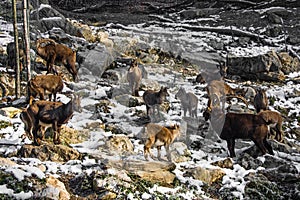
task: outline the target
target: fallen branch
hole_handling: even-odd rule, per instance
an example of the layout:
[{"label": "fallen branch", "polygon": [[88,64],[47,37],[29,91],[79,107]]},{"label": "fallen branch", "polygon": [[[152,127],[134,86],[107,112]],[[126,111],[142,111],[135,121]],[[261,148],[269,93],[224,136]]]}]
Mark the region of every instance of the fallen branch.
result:
[{"label": "fallen branch", "polygon": [[299,62],[300,60],[300,56],[296,53],[298,52],[295,52],[289,45],[288,49],[291,54],[298,58]]},{"label": "fallen branch", "polygon": [[238,4],[236,3],[241,4],[245,4],[249,6],[256,6],[257,4],[257,3],[249,1],[243,0],[221,0],[221,2],[230,3]]}]

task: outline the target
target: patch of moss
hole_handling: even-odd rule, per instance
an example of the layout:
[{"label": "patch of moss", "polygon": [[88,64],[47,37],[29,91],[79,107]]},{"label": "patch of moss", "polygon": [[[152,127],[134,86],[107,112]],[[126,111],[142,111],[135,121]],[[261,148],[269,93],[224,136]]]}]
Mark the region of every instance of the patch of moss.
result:
[{"label": "patch of moss", "polygon": [[251,181],[248,183],[247,184],[245,188],[245,196],[251,199],[259,199],[263,200],[272,199],[281,199],[282,195],[283,195],[278,186],[271,182],[267,181],[255,180],[257,181]]},{"label": "patch of moss", "polygon": [[9,122],[1,120],[0,123],[0,129],[7,128],[7,127],[13,125]]}]

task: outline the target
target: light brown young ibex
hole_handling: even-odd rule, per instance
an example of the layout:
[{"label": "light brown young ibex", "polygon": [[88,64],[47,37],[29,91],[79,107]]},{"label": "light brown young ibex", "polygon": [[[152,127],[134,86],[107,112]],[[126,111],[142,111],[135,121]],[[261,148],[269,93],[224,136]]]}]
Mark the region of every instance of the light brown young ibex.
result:
[{"label": "light brown young ibex", "polygon": [[28,99],[30,99],[30,96],[36,98],[38,94],[40,98],[40,100],[45,100],[44,95],[47,94],[49,95],[49,99],[51,102],[52,98],[52,93],[53,95],[53,101],[56,101],[56,94],[62,92],[64,85],[62,78],[60,75],[56,75],[49,74],[45,75],[38,75],[29,80],[27,85],[28,93]]},{"label": "light brown young ibex", "polygon": [[133,60],[128,70],[127,77],[128,82],[132,92],[133,97],[134,96],[139,96],[138,91],[140,86],[140,82],[142,78],[142,72],[140,68],[139,69],[138,64],[136,60]]},{"label": "light brown young ibex", "polygon": [[273,111],[269,110],[259,111],[258,115],[262,117],[270,127],[271,128],[270,132],[274,130],[276,134],[275,133],[275,138],[278,142],[282,142],[284,139],[284,134],[282,128],[283,119],[280,113],[275,111]]},{"label": "light brown young ibex", "polygon": [[171,157],[169,148],[172,143],[175,139],[177,137],[180,135],[180,128],[178,124],[168,127],[164,127],[162,126],[160,130],[157,130],[157,132],[153,134],[149,135],[149,137],[145,143],[144,148],[144,156],[146,160],[148,160],[148,156],[149,154],[152,159],[155,159],[153,154],[151,153],[150,148],[154,146],[156,147],[158,152],[157,155],[157,157],[160,161],[161,159],[161,147],[164,146],[166,150],[167,154],[167,158],[170,162],[171,161]]},{"label": "light brown young ibex", "polygon": [[188,109],[189,112],[190,117],[192,117],[197,118],[198,100],[197,96],[191,92],[186,92],[184,88],[182,86],[176,94],[175,97],[176,98],[180,99],[181,103],[184,113],[184,117],[186,117],[186,113]]},{"label": "light brown young ibex", "polygon": [[[60,134],[61,126],[67,123],[72,116],[75,110],[81,112],[80,102],[80,98],[75,95],[68,103],[44,101],[46,100],[41,100],[34,102],[27,108],[26,112],[28,113],[26,117],[25,113],[23,118],[26,122],[24,123],[26,128],[30,135],[32,131],[33,140],[35,145],[40,145],[43,138],[43,129],[48,127],[52,127],[54,133],[53,137],[53,141],[56,145],[60,143]],[[28,121],[25,120],[30,120]]]},{"label": "light brown young ibex", "polygon": [[[208,103],[208,107],[212,109],[213,107],[213,100],[217,98],[219,103],[218,107],[219,105],[223,109],[225,108],[225,104],[226,98],[236,98],[241,99],[248,107],[248,103],[245,98],[240,95],[243,95],[244,94],[244,90],[241,88],[234,88],[230,87],[227,83],[222,80],[212,80],[207,86],[207,91],[209,99]],[[222,102],[222,106],[220,105]]]},{"label": "light brown young ibex", "polygon": [[61,62],[72,75],[74,81],[78,81],[78,73],[76,67],[76,52],[74,51],[70,48],[65,45],[56,43],[54,40],[50,39],[38,39],[37,42],[37,54],[44,59],[47,63],[47,73],[52,73],[54,69],[53,68],[54,64],[57,62]]}]

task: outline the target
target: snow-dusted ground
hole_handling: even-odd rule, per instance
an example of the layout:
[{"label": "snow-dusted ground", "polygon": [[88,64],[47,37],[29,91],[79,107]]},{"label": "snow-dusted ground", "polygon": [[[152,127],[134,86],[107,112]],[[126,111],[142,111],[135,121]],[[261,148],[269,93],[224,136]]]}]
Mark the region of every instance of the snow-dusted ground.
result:
[{"label": "snow-dusted ground", "polygon": [[[143,25],[129,26],[122,29],[111,28],[108,24],[105,28],[114,42],[122,41],[122,37],[129,37],[138,41],[138,43],[145,43],[151,46],[161,48],[165,51],[169,51],[187,58],[193,57],[194,61],[203,60],[203,52],[211,50],[207,43],[208,40],[221,40],[214,35],[208,32],[186,32],[171,26],[171,28],[164,28],[154,25],[144,27]],[[51,174],[53,175],[73,173],[74,174],[80,174],[84,171],[88,174],[93,170],[101,169],[94,166],[100,162],[94,159],[90,159],[86,157],[81,161],[70,161],[66,163],[45,162],[32,158],[23,159],[25,164],[20,164],[9,166],[0,166],[8,172],[12,172],[19,181],[23,180],[25,176],[30,176],[34,175],[41,179]],[[179,180],[183,183],[187,182],[191,185],[195,185],[197,189],[189,193],[181,194],[185,199],[192,199],[198,197],[207,198],[201,188],[202,182],[183,175],[182,169],[185,168],[201,166],[201,167],[216,168],[209,163],[226,158],[228,156],[226,151],[220,154],[208,153],[200,149],[199,151],[191,150],[193,160],[198,160],[197,162],[193,161],[178,163],[174,172]],[[186,79],[178,79],[175,85],[169,89],[170,95],[168,99],[172,104],[173,110],[169,113],[165,115],[166,119],[163,123],[170,124],[181,121],[180,110],[180,103],[175,98],[175,94],[181,85],[188,91],[195,93],[199,97],[198,116],[202,116],[202,112],[207,104],[207,99],[203,97],[206,91],[198,89],[206,86],[200,85],[195,86]],[[31,143],[27,138],[24,142],[21,138],[24,132],[24,126],[18,116],[11,118],[0,115],[0,120],[9,122],[14,125],[0,130],[1,139],[0,143],[11,143],[11,146],[4,145],[0,145],[0,154],[7,155],[21,147],[22,144]],[[300,84],[296,84],[289,82],[283,86],[268,86],[267,94],[269,97],[275,96],[277,100],[271,109],[277,106],[291,109],[289,115],[295,113],[298,117],[300,109],[299,97],[286,97],[296,91],[300,91]],[[244,176],[259,169],[246,170],[238,164],[234,163],[233,169],[224,169],[226,174],[223,178],[222,182],[223,186],[221,190],[225,188],[232,188],[232,195],[239,199],[243,199],[244,189],[246,183]],[[134,126],[130,122],[138,118],[127,114],[131,108],[122,105],[112,100],[116,107],[111,107],[111,113],[115,118],[107,118],[108,122],[115,122],[131,136],[135,136],[141,131],[142,127]],[[109,137],[113,133],[102,131],[91,131],[88,139],[80,144],[74,144],[74,148],[77,148],[80,152],[84,152],[92,154],[101,154],[97,148],[103,144],[105,138]],[[88,123],[94,121],[89,119],[93,113],[85,109],[80,113],[75,112],[73,117],[66,125],[80,131]],[[152,66],[145,67],[149,74],[148,79],[170,85],[174,80],[174,74],[162,74],[162,70],[156,69]],[[81,103],[83,107],[97,103],[99,98],[105,95],[109,87],[104,87],[91,92],[89,97],[84,98]],[[231,53],[247,55],[254,55],[258,52],[263,53],[274,48],[268,47],[258,47],[254,43],[252,47],[232,49]],[[30,199],[32,196],[32,192],[26,192],[14,193],[13,189],[9,189],[4,185],[0,185],[0,194],[8,194],[18,199]],[[137,159],[144,160],[143,153],[143,145],[139,144],[138,141],[133,141],[135,154],[124,159]],[[155,185],[150,191],[158,191],[162,193],[169,194],[179,193],[180,187],[170,188]],[[298,154],[292,155],[286,155],[280,152],[275,152],[275,156],[283,158],[289,156],[300,173],[300,162]],[[1,33],[0,41],[0,45],[4,45],[13,39],[5,33]],[[225,141],[220,142],[222,143],[212,144],[220,146],[224,149],[227,149]],[[42,172],[38,167],[42,162],[46,167],[46,171]],[[151,192],[142,194],[144,199],[151,198]],[[59,95],[60,100],[67,102],[68,98],[63,95]],[[134,108],[146,112],[145,105]],[[294,73],[289,76],[291,78],[299,77],[300,73]],[[222,42],[230,41],[230,37],[223,36]],[[299,141],[291,138],[289,141],[299,145]],[[243,149],[236,148],[237,156],[239,156]],[[97,88],[97,83],[90,82],[90,86]],[[127,199],[134,199],[134,194],[129,194]],[[292,125],[298,127],[297,118]],[[200,136],[191,134],[191,138],[199,138]],[[16,161],[21,158],[12,157],[11,160]],[[83,85],[87,83],[80,81],[77,85]],[[120,159],[115,156],[109,159]],[[93,169],[88,167],[93,165]],[[195,56],[199,53],[199,57]],[[264,159],[263,155],[260,159]]]}]

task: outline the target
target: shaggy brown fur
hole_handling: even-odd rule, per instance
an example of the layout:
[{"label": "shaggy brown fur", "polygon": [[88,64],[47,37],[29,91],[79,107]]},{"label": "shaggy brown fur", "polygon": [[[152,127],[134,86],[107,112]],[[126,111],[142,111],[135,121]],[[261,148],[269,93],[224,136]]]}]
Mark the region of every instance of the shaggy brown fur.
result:
[{"label": "shaggy brown fur", "polygon": [[42,57],[47,63],[47,73],[52,73],[54,69],[53,68],[54,64],[58,62],[63,64],[66,68],[72,75],[74,81],[77,81],[78,79],[77,71],[76,66],[76,52],[74,51],[70,48],[65,45],[56,43],[54,40],[50,39],[40,39],[38,40],[37,41],[37,51],[38,55]]},{"label": "shaggy brown fur", "polygon": [[167,127],[162,127],[157,133],[153,134],[150,135],[146,142],[144,146],[144,155],[146,160],[148,160],[148,156],[149,154],[151,158],[154,159],[154,155],[150,152],[151,147],[155,146],[156,147],[158,152],[157,157],[160,161],[161,159],[161,155],[160,150],[161,152],[161,147],[164,146],[166,150],[168,160],[171,161],[171,157],[169,149],[170,146],[177,136],[178,137],[180,134],[180,129],[179,125],[173,125],[175,126]]}]

